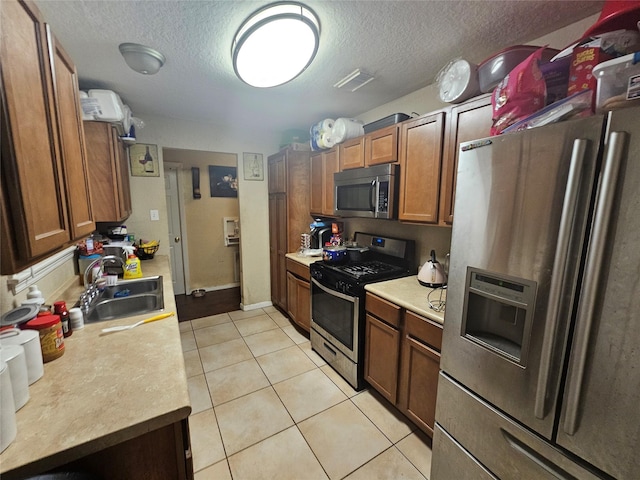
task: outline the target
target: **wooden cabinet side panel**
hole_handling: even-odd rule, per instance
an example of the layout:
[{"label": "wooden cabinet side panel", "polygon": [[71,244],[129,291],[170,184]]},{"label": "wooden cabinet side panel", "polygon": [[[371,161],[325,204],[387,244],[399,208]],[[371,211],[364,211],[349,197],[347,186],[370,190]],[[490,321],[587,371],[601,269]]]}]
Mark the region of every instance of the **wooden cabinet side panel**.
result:
[{"label": "wooden cabinet side panel", "polygon": [[299,279],[297,281],[297,309],[296,316],[298,325],[307,332],[310,332],[311,310],[311,300],[310,283]]},{"label": "wooden cabinet side panel", "polygon": [[297,314],[298,298],[297,296],[298,292],[296,282],[296,277],[288,271],[286,273],[287,297],[287,308],[286,310],[288,314],[293,321],[297,322]]},{"label": "wooden cabinet side panel", "polygon": [[365,162],[367,166],[396,162],[398,159],[398,125],[391,126],[374,132],[366,136],[365,151]]},{"label": "wooden cabinet side panel", "polygon": [[78,94],[79,90],[76,69],[71,59],[61,46],[48,27],[47,29],[49,49],[52,65],[54,80],[54,88],[57,110],[57,117],[60,134],[60,141],[64,170],[65,183],[72,239],[77,239],[88,235],[95,230],[89,182],[89,177],[85,146],[85,141],[80,100]]},{"label": "wooden cabinet side panel", "polygon": [[287,214],[285,218],[285,223],[287,230],[287,242],[284,253],[290,253],[298,250],[300,246],[300,234],[309,232],[309,225],[311,221],[309,205],[310,187],[310,173],[309,152],[289,151],[287,161],[287,184],[286,188],[287,208]]},{"label": "wooden cabinet side panel", "polygon": [[117,211],[119,216],[118,221],[128,218],[131,213],[132,209],[130,186],[129,165],[129,160],[128,151],[124,144],[119,138],[116,128],[112,127],[111,135],[114,154],[115,152],[115,164],[117,191],[118,195],[117,198],[118,204]]},{"label": "wooden cabinet side panel", "polygon": [[[45,28],[39,11],[32,5],[12,1],[3,3],[0,11],[2,27],[0,53],[2,60],[2,83],[3,107],[6,111],[10,145],[7,149],[3,148],[2,173],[7,190],[5,194],[10,201],[13,222],[20,225],[15,225],[14,234],[18,236],[16,243],[23,258],[32,258],[54,250],[70,240],[65,197],[54,107],[52,81],[47,49]],[[4,158],[5,151],[11,152],[11,158]]]},{"label": "wooden cabinet side panel", "polygon": [[443,131],[444,113],[438,113],[409,122],[403,123],[400,146],[400,157],[401,171],[399,213],[399,220],[426,223],[438,223],[438,205],[440,190],[440,180],[443,140]]},{"label": "wooden cabinet side panel", "polygon": [[272,304],[277,305],[278,291],[278,216],[277,195],[269,195],[269,244],[270,266],[271,298]]},{"label": "wooden cabinet side panel", "polygon": [[322,214],[329,216],[334,216],[334,173],[339,172],[339,150],[335,148],[325,153],[324,154],[323,170],[324,184],[323,207]]},{"label": "wooden cabinet side panel", "polygon": [[380,393],[389,401],[395,404],[397,399],[398,371],[400,344],[400,332],[396,329],[367,313],[365,331],[365,379]]},{"label": "wooden cabinet side panel", "polygon": [[460,143],[469,141],[489,136],[492,119],[491,96],[489,95],[452,108],[449,118],[443,160],[443,181],[440,204],[440,223],[450,225],[453,221],[453,214],[455,195],[456,177]]},{"label": "wooden cabinet side panel", "polygon": [[322,214],[323,212],[324,193],[323,186],[324,182],[323,175],[323,156],[321,152],[317,154],[311,155],[310,160],[310,213],[315,214]]}]

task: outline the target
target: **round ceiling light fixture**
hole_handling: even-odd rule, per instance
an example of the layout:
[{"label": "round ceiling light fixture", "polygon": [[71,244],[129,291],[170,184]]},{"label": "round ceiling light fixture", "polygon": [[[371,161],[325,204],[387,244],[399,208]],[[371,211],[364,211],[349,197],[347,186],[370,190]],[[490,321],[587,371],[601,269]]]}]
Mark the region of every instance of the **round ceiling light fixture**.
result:
[{"label": "round ceiling light fixture", "polygon": [[313,11],[303,4],[292,2],[282,2],[268,5],[252,14],[242,25],[235,35],[232,45],[232,56],[235,73],[244,82],[255,87],[264,88],[277,86],[288,82],[299,76],[310,64],[318,51],[320,30],[319,20]]},{"label": "round ceiling light fixture", "polygon": [[139,73],[146,75],[151,75],[156,74],[165,62],[165,58],[163,54],[152,48],[140,44],[132,43],[123,43],[119,45],[119,49],[127,64],[130,68]]}]

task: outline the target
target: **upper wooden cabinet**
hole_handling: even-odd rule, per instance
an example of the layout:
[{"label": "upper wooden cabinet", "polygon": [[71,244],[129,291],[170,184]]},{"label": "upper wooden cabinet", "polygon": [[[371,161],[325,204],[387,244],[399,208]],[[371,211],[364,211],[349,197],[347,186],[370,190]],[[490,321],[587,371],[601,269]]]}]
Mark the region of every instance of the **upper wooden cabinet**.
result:
[{"label": "upper wooden cabinet", "polygon": [[452,107],[447,124],[443,162],[442,180],[439,219],[439,223],[445,225],[451,225],[453,221],[453,207],[455,196],[456,175],[458,165],[459,147],[460,143],[469,141],[489,136],[492,120],[491,93],[465,103]]},{"label": "upper wooden cabinet", "polygon": [[88,157],[90,166],[89,175],[92,199],[94,207],[94,217],[97,222],[119,222],[125,220],[131,213],[131,201],[128,160],[128,153],[123,143],[120,139],[116,127],[110,123],[90,121],[85,121],[84,125]]},{"label": "upper wooden cabinet", "polygon": [[354,168],[358,168],[387,163],[393,163],[398,161],[398,132],[399,126],[396,124],[370,133],[360,137],[348,140],[339,145],[339,157],[340,171]]},{"label": "upper wooden cabinet", "polygon": [[336,147],[333,149],[312,154],[310,160],[311,182],[310,213],[313,215],[334,216],[334,173],[339,172],[339,149]]},{"label": "upper wooden cabinet", "polygon": [[77,96],[77,79],[72,62],[50,34],[51,43],[47,45],[47,32],[44,20],[34,4],[16,0],[2,1],[1,16],[1,45],[2,119],[2,199],[2,274],[14,273],[92,231],[95,227],[86,181],[83,177],[87,165],[82,141],[80,109]]},{"label": "upper wooden cabinet", "polygon": [[400,186],[398,219],[404,221],[437,224],[438,220],[438,202],[440,195],[440,179],[444,134],[444,127],[445,113],[441,112],[404,122],[401,127],[400,150]]},{"label": "upper wooden cabinet", "polygon": [[353,139],[347,140],[338,146],[339,154],[339,170],[341,171],[349,169],[365,167],[365,137],[361,136]]},{"label": "upper wooden cabinet", "polygon": [[394,125],[372,132],[365,136],[365,162],[366,166],[370,166],[387,163],[393,163],[398,161],[398,135],[399,125]]},{"label": "upper wooden cabinet", "polygon": [[268,194],[277,193],[286,193],[286,157],[284,154],[280,155],[275,155],[271,157],[268,163]]},{"label": "upper wooden cabinet", "polygon": [[80,104],[77,72],[71,59],[47,26],[48,42],[52,68],[54,75],[54,87],[57,110],[57,118],[60,129],[60,143],[64,167],[65,184],[75,186],[67,190],[70,221],[73,239],[90,235],[95,229],[90,190],[84,131],[82,121],[82,113]]}]

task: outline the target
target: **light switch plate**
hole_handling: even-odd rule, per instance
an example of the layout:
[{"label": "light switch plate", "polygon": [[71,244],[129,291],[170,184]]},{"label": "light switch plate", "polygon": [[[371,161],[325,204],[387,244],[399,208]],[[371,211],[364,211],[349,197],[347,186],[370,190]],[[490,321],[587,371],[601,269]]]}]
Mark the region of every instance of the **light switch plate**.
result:
[{"label": "light switch plate", "polygon": [[150,210],[150,217],[151,221],[159,221],[159,211],[157,210]]}]

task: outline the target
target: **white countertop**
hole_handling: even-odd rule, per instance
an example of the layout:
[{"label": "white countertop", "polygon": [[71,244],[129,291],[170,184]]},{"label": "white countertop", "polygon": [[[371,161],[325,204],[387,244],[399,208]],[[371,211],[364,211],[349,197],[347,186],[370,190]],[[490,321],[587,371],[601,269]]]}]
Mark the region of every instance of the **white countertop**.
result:
[{"label": "white countertop", "polygon": [[[434,289],[423,286],[417,281],[417,275],[397,279],[373,283],[365,285],[365,290],[417,314],[430,319],[440,324],[444,324],[444,312],[438,312],[430,308],[428,298],[429,294],[433,292],[430,297],[432,302],[440,299],[440,289]],[[446,299],[446,290],[443,291],[443,300]]]},{"label": "white countertop", "polygon": [[[30,399],[24,407],[17,412],[17,438],[0,456],[0,473],[4,476],[8,471],[14,476],[43,472],[87,455],[187,418],[191,410],[168,257],[157,255],[154,259],[141,262],[144,276],[163,275],[165,312],[175,311],[176,316],[140,326],[131,330],[101,335],[101,330],[107,327],[130,324],[160,313],[156,312],[88,324],[65,339],[65,353],[60,357],[44,365],[44,376],[29,387]],[[57,296],[66,302],[72,306],[83,288],[74,284]]]}]

